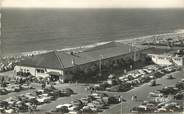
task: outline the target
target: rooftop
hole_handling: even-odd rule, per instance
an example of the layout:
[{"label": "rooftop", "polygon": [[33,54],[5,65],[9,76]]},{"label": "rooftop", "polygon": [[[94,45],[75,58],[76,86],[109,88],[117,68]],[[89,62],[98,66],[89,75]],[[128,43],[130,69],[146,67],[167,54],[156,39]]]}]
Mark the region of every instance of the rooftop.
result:
[{"label": "rooftop", "polygon": [[87,49],[84,51],[83,52],[70,54],[65,52],[59,51],[53,51],[46,53],[38,55],[33,56],[21,61],[20,65],[23,66],[27,66],[45,68],[57,69],[61,69],[68,68],[74,66],[73,62],[76,65],[85,64],[91,62],[97,61],[101,59],[101,58],[105,59],[121,55],[129,53],[132,46],[125,44],[117,42],[111,42],[109,43],[91,48]]}]

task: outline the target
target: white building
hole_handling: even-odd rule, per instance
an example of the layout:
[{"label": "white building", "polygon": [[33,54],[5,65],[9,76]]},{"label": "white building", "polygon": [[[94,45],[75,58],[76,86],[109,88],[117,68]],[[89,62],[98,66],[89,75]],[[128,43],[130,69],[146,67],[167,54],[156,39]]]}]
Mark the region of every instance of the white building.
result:
[{"label": "white building", "polygon": [[171,65],[184,66],[184,57],[183,56],[179,57],[181,56],[175,56],[168,54],[148,54],[151,58],[154,63],[160,65]]}]

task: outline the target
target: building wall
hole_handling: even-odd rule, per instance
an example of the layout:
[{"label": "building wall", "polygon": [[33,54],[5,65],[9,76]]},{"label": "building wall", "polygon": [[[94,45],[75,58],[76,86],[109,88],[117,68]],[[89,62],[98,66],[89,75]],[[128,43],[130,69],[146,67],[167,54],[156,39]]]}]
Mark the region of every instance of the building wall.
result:
[{"label": "building wall", "polygon": [[34,67],[20,66],[15,66],[14,69],[15,72],[22,72],[27,73],[28,71],[31,75],[36,76],[36,71]]},{"label": "building wall", "polygon": [[[31,67],[25,66],[15,66],[14,71],[17,72],[22,72],[27,73],[28,72],[32,75],[38,77],[44,77],[42,78],[47,77],[49,76],[50,75],[46,73],[51,72],[58,72],[62,75],[63,75],[63,71],[61,70],[54,69],[40,68]],[[43,72],[45,73],[37,72],[37,69],[41,69],[45,71]]]},{"label": "building wall", "polygon": [[149,55],[154,63],[160,65],[170,65],[174,64],[180,66],[184,65],[183,64],[183,58],[181,57],[172,57],[165,55],[151,54],[149,54]]},{"label": "building wall", "polygon": [[[105,59],[102,60],[102,64],[107,62],[111,62],[123,59],[126,61],[128,61],[130,59],[137,61],[141,59],[141,54],[139,50],[137,53],[132,52],[130,53],[117,56]],[[74,76],[67,72],[73,71],[78,69],[82,70],[86,70],[84,69],[89,68],[93,65],[97,65],[99,68],[100,60],[92,62],[89,63],[78,65],[65,69],[64,76],[66,81],[67,80],[74,78],[72,77]],[[103,70],[103,67],[102,68]]]},{"label": "building wall", "polygon": [[173,62],[174,62],[179,66],[183,66],[183,58],[181,57],[174,57],[176,58],[172,58]]}]

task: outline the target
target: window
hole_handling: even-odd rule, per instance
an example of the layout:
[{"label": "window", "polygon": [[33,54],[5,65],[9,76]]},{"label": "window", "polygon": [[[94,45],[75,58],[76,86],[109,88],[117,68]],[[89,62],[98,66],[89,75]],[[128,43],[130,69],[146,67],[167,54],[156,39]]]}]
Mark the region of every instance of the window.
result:
[{"label": "window", "polygon": [[165,59],[163,57],[159,57],[159,59]]},{"label": "window", "polygon": [[180,58],[174,58],[174,60],[179,61],[180,61]]},{"label": "window", "polygon": [[36,69],[37,73],[44,73],[44,69]]}]

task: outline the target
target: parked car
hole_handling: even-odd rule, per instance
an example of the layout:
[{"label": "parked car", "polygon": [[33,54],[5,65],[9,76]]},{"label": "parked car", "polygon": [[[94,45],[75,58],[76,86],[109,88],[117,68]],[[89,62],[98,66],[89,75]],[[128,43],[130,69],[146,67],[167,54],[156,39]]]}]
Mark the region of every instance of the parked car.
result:
[{"label": "parked car", "polygon": [[6,89],[2,88],[0,88],[0,95],[5,95],[9,93]]},{"label": "parked car", "polygon": [[104,82],[100,84],[95,84],[94,87],[96,90],[104,91],[105,89],[106,88],[110,86],[107,82]]},{"label": "parked car", "polygon": [[107,91],[116,92],[125,92],[131,89],[131,84],[127,83],[123,83],[125,84],[117,85],[113,86],[109,88],[106,88]]},{"label": "parked car", "polygon": [[43,94],[45,91],[42,89],[38,89],[40,90],[36,90],[35,92],[37,96]]},{"label": "parked car", "polygon": [[167,75],[167,79],[176,79],[172,76],[174,75]]},{"label": "parked car", "polygon": [[119,99],[119,97],[111,96],[110,98],[109,96],[108,103],[111,104],[117,104],[121,102]]},{"label": "parked car", "polygon": [[81,108],[83,105],[82,101],[80,99],[76,99],[72,101],[71,100],[71,104],[74,106],[78,106],[77,107]]},{"label": "parked car", "polygon": [[24,94],[26,98],[28,98],[30,100],[36,99],[36,95],[35,97],[32,93],[27,93],[25,94]]},{"label": "parked car", "polygon": [[151,92],[149,93],[150,97],[162,97],[164,95],[161,93],[155,92]]},{"label": "parked car", "polygon": [[173,94],[173,95],[177,93],[179,90],[178,88],[174,87],[165,87],[160,90],[157,90],[161,92],[159,93],[163,93],[165,95]]},{"label": "parked car", "polygon": [[67,89],[63,89],[61,92],[61,94],[65,96],[69,96],[75,93],[74,92],[71,88],[65,88]]},{"label": "parked car", "polygon": [[22,89],[20,85],[11,84],[13,85],[8,84],[8,86],[4,88],[9,92],[18,92]]},{"label": "parked car", "polygon": [[63,107],[67,107],[68,111],[77,111],[81,108],[79,106],[70,104],[60,104],[62,105],[57,105],[56,108],[57,110],[62,108]]},{"label": "parked car", "polygon": [[101,109],[98,107],[96,107],[94,103],[88,103],[87,105],[91,110],[93,112],[101,112],[103,110]]},{"label": "parked car", "polygon": [[184,92],[180,92],[175,95],[174,96],[175,99],[178,100],[184,100]]},{"label": "parked car", "polygon": [[179,89],[180,90],[184,90],[184,82],[180,81],[176,83],[175,87]]},{"label": "parked car", "polygon": [[90,114],[94,111],[89,107],[91,106],[85,106],[79,111],[82,111],[82,113],[90,113]]},{"label": "parked car", "polygon": [[80,98],[80,100],[81,101],[83,105],[87,105],[88,103],[92,101],[92,98],[88,97],[84,97]]},{"label": "parked car", "polygon": [[143,107],[139,106],[137,107],[133,107],[130,111],[130,112],[137,113],[142,112],[146,112],[146,107]]},{"label": "parked car", "polygon": [[156,86],[156,80],[152,80],[149,84],[149,86]]},{"label": "parked car", "polygon": [[21,85],[22,89],[33,89],[33,87],[28,84],[23,84]]},{"label": "parked car", "polygon": [[41,94],[43,95],[39,95],[36,99],[37,100],[39,104],[47,103],[51,101],[52,97],[45,94]]},{"label": "parked car", "polygon": [[67,106],[61,106],[60,108],[56,108],[56,111],[54,112],[59,112],[63,114],[66,113],[70,112],[69,111]]}]

